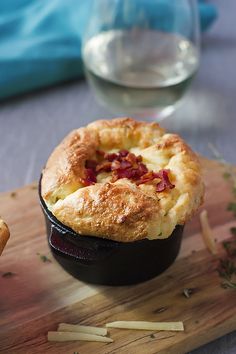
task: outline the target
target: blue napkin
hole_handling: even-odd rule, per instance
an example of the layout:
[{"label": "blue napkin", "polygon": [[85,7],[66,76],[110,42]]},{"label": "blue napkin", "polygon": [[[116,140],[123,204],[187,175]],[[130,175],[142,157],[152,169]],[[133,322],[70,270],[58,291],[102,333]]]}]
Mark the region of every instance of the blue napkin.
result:
[{"label": "blue napkin", "polygon": [[[83,68],[81,56],[81,38],[91,11],[92,0],[0,0],[0,99],[1,99],[64,81],[80,77],[83,75]],[[217,11],[214,5],[207,3],[203,0],[199,0],[198,3],[202,31],[207,30],[217,17]],[[169,0],[162,0],[168,3]]]}]

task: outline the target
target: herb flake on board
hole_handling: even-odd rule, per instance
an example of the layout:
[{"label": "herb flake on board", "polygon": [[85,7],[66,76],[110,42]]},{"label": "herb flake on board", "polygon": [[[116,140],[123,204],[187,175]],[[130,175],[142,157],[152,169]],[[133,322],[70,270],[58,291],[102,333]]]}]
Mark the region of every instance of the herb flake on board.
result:
[{"label": "herb flake on board", "polygon": [[38,253],[37,254],[42,262],[45,263],[51,263],[52,262],[51,259],[50,259],[45,255]]},{"label": "herb flake on board", "polygon": [[230,230],[231,234],[234,236],[236,236],[236,227],[232,227]]},{"label": "herb flake on board", "polygon": [[184,288],[183,290],[183,294],[186,298],[190,298],[191,296],[194,292],[194,288]]},{"label": "herb flake on board", "polygon": [[236,202],[230,202],[228,205],[227,210],[233,212],[234,216],[236,216]]},{"label": "herb flake on board", "polygon": [[231,175],[230,172],[227,171],[223,173],[223,178],[227,180],[230,179]]},{"label": "herb flake on board", "polygon": [[163,312],[167,310],[169,308],[162,306],[164,307],[161,307],[153,311],[153,312],[157,314],[158,312],[158,314]]},{"label": "herb flake on board", "polygon": [[8,271],[10,272],[6,272],[2,274],[2,277],[5,278],[10,278],[16,275],[17,274],[12,272]]}]

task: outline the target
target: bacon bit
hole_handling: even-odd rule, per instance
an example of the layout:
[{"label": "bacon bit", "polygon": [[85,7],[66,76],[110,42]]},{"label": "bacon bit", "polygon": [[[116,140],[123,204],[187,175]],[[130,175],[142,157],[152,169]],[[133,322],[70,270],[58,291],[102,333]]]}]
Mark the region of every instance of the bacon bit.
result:
[{"label": "bacon bit", "polygon": [[105,162],[101,162],[98,166],[97,164],[96,170],[97,174],[99,172],[109,172],[111,171],[111,167],[112,163],[107,161],[103,161]]},{"label": "bacon bit", "polygon": [[120,167],[118,168],[122,169],[126,169],[132,167],[132,165],[129,161],[123,160],[121,161],[120,162]]},{"label": "bacon bit", "polygon": [[133,166],[136,162],[137,164],[137,158],[134,154],[129,152],[126,157],[125,159],[131,163]]},{"label": "bacon bit", "polygon": [[114,153],[105,153],[104,158],[105,159],[109,161],[110,162],[112,162],[118,158],[118,154]]},{"label": "bacon bit", "polygon": [[129,161],[124,160],[118,161],[120,160],[115,160],[112,162],[111,169],[112,170],[117,170],[119,169],[124,170],[129,168],[133,166],[132,165]]},{"label": "bacon bit", "polygon": [[146,166],[145,164],[144,166],[144,164],[140,162],[139,164],[138,162],[138,169],[140,177],[144,175],[148,172],[148,170]]},{"label": "bacon bit", "polygon": [[[130,178],[136,180],[138,180],[141,176],[147,172],[147,170],[146,166],[140,163],[141,164],[138,164],[137,168],[133,168],[126,170],[125,171],[125,175],[129,177],[125,177],[127,178]],[[122,170],[121,171],[122,173]]]},{"label": "bacon bit", "polygon": [[95,170],[98,163],[96,162],[98,161],[92,160],[86,160],[85,166],[87,169],[91,169]]},{"label": "bacon bit", "polygon": [[111,165],[111,170],[113,170],[111,171],[116,170],[120,168],[120,161],[116,160],[114,160]]},{"label": "bacon bit", "polygon": [[175,185],[174,185],[170,182],[168,174],[170,171],[171,170],[162,169],[164,170],[161,170],[157,173],[155,175],[162,180],[158,183],[156,188],[157,192],[161,192],[165,190],[166,189],[171,189],[175,187]]},{"label": "bacon bit", "polygon": [[154,175],[156,174],[152,171],[148,171],[148,172],[141,176],[139,181],[137,181],[137,185],[144,184],[149,182],[155,179],[156,178],[158,178]]},{"label": "bacon bit", "polygon": [[164,170],[161,170],[157,173],[150,171],[143,175],[137,183],[138,185],[147,183],[155,179],[160,179],[160,181],[157,185],[156,188],[158,192],[161,192],[165,190],[166,189],[171,189],[175,187],[170,181],[169,178],[168,173],[171,171],[167,170],[163,169]]},{"label": "bacon bit", "polygon": [[101,150],[96,150],[96,154],[99,156],[104,158],[105,152]]},{"label": "bacon bit", "polygon": [[119,155],[122,157],[126,157],[129,153],[129,151],[124,149],[119,151]]},{"label": "bacon bit", "polygon": [[119,169],[115,171],[118,178],[118,179],[125,178],[130,179],[134,179],[135,177],[135,170],[129,169]]},{"label": "bacon bit", "polygon": [[96,175],[94,170],[90,168],[87,168],[85,171],[86,176],[85,177],[83,180],[83,183],[87,186],[95,184],[97,181]]}]

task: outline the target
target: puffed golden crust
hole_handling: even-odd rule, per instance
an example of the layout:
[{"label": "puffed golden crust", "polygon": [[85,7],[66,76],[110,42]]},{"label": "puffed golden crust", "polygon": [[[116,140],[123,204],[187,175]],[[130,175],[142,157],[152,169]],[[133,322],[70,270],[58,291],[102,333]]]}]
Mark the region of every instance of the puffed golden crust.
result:
[{"label": "puffed golden crust", "polygon": [[[168,134],[156,123],[138,122],[130,118],[119,118],[111,120],[101,120],[90,124],[86,127],[75,130],[69,134],[53,152],[50,157],[43,172],[41,187],[42,196],[48,207],[57,219],[81,235],[90,235],[123,242],[128,242],[146,238],[150,239],[165,238],[170,236],[176,225],[184,224],[198,208],[203,201],[204,188],[199,161],[196,155],[190,148],[178,135]],[[124,177],[112,183],[108,173],[102,173],[97,177],[98,183],[87,187],[82,186],[81,180],[85,175],[85,161],[94,158],[97,150],[111,152],[126,149],[137,155],[141,155],[144,163],[148,169],[157,172],[161,169],[169,169],[171,182],[176,186],[172,189],[168,189],[162,192],[157,192],[154,183],[137,185]]]},{"label": "puffed golden crust", "polygon": [[0,217],[0,255],[2,254],[4,247],[5,247],[8,240],[10,236],[10,233],[7,225]]}]

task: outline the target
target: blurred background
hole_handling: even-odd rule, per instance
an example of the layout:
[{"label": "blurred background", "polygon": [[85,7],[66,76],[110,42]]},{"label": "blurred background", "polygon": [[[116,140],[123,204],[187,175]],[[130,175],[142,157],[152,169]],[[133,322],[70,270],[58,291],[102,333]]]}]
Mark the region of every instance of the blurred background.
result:
[{"label": "blurred background", "polygon": [[[47,1],[35,1],[17,0],[15,4],[15,12],[11,11],[9,2],[5,1],[1,2],[0,23],[0,98],[0,163],[2,167],[0,177],[0,192],[21,186],[37,179],[44,164],[53,147],[71,130],[86,124],[96,119],[117,116],[120,112],[114,113],[97,102],[93,92],[84,78],[82,62],[81,43],[89,17],[88,8],[83,1],[71,1],[63,2],[59,0]],[[212,158],[212,152],[209,148],[209,143],[214,144],[226,160],[236,163],[234,151],[236,147],[235,131],[236,123],[235,116],[236,108],[235,97],[236,87],[235,78],[236,40],[235,19],[236,3],[232,0],[225,1],[213,0],[209,2],[203,1],[198,2],[201,25],[201,50],[199,68],[181,104],[171,115],[160,123],[169,130],[181,134],[197,152]]]}]

